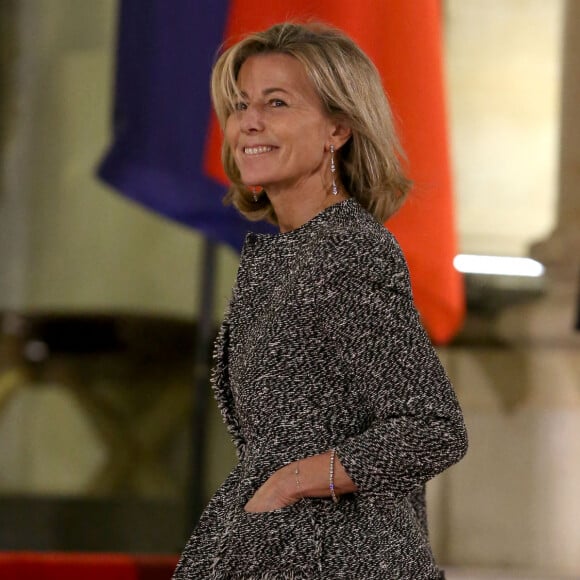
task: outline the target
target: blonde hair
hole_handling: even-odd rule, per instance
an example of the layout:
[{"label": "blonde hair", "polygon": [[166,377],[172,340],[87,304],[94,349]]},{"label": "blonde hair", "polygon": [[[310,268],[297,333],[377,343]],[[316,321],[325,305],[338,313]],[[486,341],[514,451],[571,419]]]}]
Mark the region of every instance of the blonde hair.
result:
[{"label": "blonde hair", "polygon": [[[367,56],[352,40],[339,30],[320,23],[281,23],[261,32],[250,34],[223,52],[213,68],[211,83],[212,101],[222,130],[239,97],[237,78],[242,65],[251,56],[267,53],[278,53],[292,56],[302,63],[327,113],[332,117],[346,120],[353,134],[338,152],[338,168],[341,180],[347,192],[380,221],[385,222],[402,204],[410,187],[410,182],[403,173],[400,160],[403,154],[394,129],[391,111],[377,69]],[[230,147],[224,140],[222,151],[222,163],[231,184],[224,202],[233,204],[249,220],[265,219],[273,223],[277,221],[272,207],[266,195],[261,195],[256,203],[252,192],[243,184]]]}]

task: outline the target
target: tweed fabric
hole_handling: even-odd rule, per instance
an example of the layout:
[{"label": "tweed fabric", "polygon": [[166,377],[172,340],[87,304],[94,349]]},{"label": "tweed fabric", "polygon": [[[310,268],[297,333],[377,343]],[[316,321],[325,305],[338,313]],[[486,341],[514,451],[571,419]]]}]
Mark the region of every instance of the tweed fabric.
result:
[{"label": "tweed fabric", "polygon": [[[295,231],[273,235],[247,235],[230,306],[216,343],[213,386],[220,410],[236,446],[239,462],[209,503],[183,553],[174,580],[312,580],[435,579],[443,577],[433,559],[428,538],[424,504],[424,482],[462,458],[467,448],[466,432],[455,394],[422,326],[412,300],[409,277],[404,258],[393,236],[353,199],[331,206]],[[335,504],[329,499],[305,499],[287,508],[260,514],[244,512],[243,507],[256,490],[278,467],[332,448],[360,490]]]}]

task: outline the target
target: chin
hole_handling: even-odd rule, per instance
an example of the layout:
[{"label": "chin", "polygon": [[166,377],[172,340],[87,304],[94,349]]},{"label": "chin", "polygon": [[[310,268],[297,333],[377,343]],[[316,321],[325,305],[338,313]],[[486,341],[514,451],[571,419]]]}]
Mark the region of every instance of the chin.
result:
[{"label": "chin", "polygon": [[252,176],[251,178],[246,178],[242,177],[242,180],[244,184],[248,187],[260,187],[265,189],[266,188],[264,184],[269,182],[269,180],[262,178],[261,179],[258,175],[257,177]]}]

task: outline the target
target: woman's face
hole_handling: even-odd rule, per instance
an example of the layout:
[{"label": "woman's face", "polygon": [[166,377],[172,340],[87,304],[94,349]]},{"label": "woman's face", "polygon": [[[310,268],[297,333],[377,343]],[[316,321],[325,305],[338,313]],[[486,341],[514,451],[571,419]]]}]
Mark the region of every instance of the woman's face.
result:
[{"label": "woman's face", "polygon": [[252,56],[243,63],[237,78],[242,98],[226,122],[225,137],[232,151],[241,175],[242,182],[249,186],[262,186],[270,194],[294,188],[327,186],[330,179],[329,158],[328,151],[335,125],[326,113],[301,63],[289,55],[275,53]]}]

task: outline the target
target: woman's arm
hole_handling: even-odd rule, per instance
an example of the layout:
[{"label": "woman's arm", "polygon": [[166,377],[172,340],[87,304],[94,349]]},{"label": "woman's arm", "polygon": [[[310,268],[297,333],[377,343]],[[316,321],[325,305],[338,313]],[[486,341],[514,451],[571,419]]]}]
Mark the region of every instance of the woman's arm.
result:
[{"label": "woman's arm", "polygon": [[332,289],[320,302],[320,310],[326,313],[322,323],[328,338],[340,354],[345,372],[350,373],[351,387],[358,390],[373,416],[366,430],[336,443],[337,456],[361,493],[384,496],[407,496],[428,480],[460,460],[467,450],[467,436],[460,407],[450,382],[422,325],[412,299],[407,270],[398,246],[394,243],[384,252],[371,251],[334,270],[329,285]]},{"label": "woman's arm", "polygon": [[[275,510],[292,504],[303,498],[310,497],[324,498],[331,497],[330,484],[330,470],[331,450],[322,454],[311,456],[289,464],[274,472],[270,477],[256,492],[246,505],[245,510],[249,512],[262,512]],[[358,489],[342,465],[339,458],[335,454],[334,463],[334,491],[337,496],[358,491]]]},{"label": "woman's arm", "polygon": [[[406,267],[397,246],[393,244],[387,251],[368,251],[364,256],[348,249],[348,240],[340,240],[344,256],[353,256],[336,264],[328,262],[328,273],[316,273],[327,282],[318,286],[318,310],[328,346],[338,352],[352,389],[356,389],[372,414],[372,421],[366,430],[336,443],[335,481],[337,494],[354,492],[377,495],[403,496],[411,493],[428,480],[461,459],[467,448],[467,436],[460,408],[449,380],[428,338],[413,304]],[[246,505],[247,511],[264,511],[289,505],[300,499],[293,463],[273,474]],[[322,454],[300,460],[299,465],[304,497],[329,497],[329,453]]]}]

